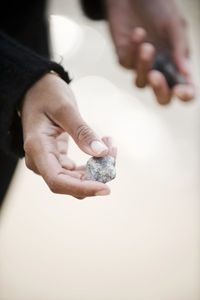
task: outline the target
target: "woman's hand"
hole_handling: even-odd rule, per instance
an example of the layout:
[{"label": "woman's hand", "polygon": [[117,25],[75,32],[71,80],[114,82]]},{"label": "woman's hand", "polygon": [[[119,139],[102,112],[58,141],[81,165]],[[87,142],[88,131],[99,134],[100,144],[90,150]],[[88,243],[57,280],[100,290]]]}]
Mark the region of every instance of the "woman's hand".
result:
[{"label": "woman's hand", "polygon": [[[111,32],[120,64],[126,68],[136,70],[136,85],[141,88],[145,87],[148,83],[152,87],[159,103],[164,104],[169,103],[172,96],[176,96],[183,101],[191,100],[194,96],[194,88],[192,84],[189,67],[189,48],[186,34],[185,21],[178,10],[173,0],[110,0],[105,0],[107,11],[107,16]],[[165,77],[158,71],[152,70],[154,55],[157,50],[162,50],[170,56],[177,69],[184,77],[186,83],[175,85],[173,89],[169,89]]]},{"label": "woman's hand", "polygon": [[106,195],[110,193],[109,187],[102,183],[85,180],[85,171],[84,167],[77,167],[73,161],[67,157],[68,133],[72,137],[81,150],[90,155],[100,157],[106,154],[111,153],[114,157],[116,152],[112,146],[109,138],[100,139],[84,121],[80,114],[73,94],[69,86],[60,78],[52,74],[46,74],[29,89],[24,98],[22,109],[22,121],[24,141],[25,161],[28,168],[41,175],[51,190],[55,193],[71,195],[79,199],[82,199],[89,196]]}]

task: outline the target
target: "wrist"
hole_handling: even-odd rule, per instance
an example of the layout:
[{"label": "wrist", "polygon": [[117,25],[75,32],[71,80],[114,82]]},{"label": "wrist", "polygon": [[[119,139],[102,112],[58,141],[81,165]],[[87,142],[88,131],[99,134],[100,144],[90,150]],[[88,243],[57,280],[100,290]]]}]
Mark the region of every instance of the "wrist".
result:
[{"label": "wrist", "polygon": [[[16,111],[19,118],[21,118],[22,114],[22,109],[24,101],[26,97],[27,96],[25,95],[22,100],[17,103],[16,107]],[[53,70],[51,70],[46,74],[45,75],[46,78],[46,75],[51,74],[60,78],[62,77],[58,74],[58,73]],[[26,94],[29,92],[27,90],[27,93]],[[42,79],[44,77],[43,75]]]}]

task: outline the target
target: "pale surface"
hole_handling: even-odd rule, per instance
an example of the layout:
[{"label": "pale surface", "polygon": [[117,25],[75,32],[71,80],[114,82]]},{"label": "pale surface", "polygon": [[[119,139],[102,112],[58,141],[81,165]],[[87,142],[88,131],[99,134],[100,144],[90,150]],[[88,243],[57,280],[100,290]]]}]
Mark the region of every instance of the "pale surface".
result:
[{"label": "pale surface", "polygon": [[[54,24],[59,31],[56,44],[53,49],[55,57],[64,56],[63,64],[70,70],[71,77],[75,78],[72,85],[82,112],[87,121],[101,135],[112,135],[119,150],[117,165],[117,178],[109,184],[112,190],[111,196],[92,198],[80,201],[68,196],[55,195],[50,192],[41,178],[35,175],[25,168],[23,160],[19,165],[5,204],[0,223],[0,300],[7,300],[200,300],[200,204],[200,108],[199,97],[192,104],[184,104],[174,100],[173,104],[167,107],[161,107],[156,104],[149,90],[139,91],[132,86],[132,74],[124,70],[117,65],[106,27],[103,22],[95,23],[84,18],[77,6],[77,1],[58,1],[54,0],[49,8],[51,13],[68,17],[71,21],[62,20],[61,24],[54,19]],[[197,2],[187,1],[186,11],[191,21],[190,36],[193,52],[192,59],[195,78],[199,78],[197,54],[199,50],[197,38],[199,33],[198,12]],[[70,149],[71,156],[81,163],[87,161],[88,156],[82,155],[73,143]],[[68,44],[66,37],[70,27],[72,34]],[[68,30],[65,34],[63,22],[69,24]],[[113,117],[110,121],[110,111]]]}]

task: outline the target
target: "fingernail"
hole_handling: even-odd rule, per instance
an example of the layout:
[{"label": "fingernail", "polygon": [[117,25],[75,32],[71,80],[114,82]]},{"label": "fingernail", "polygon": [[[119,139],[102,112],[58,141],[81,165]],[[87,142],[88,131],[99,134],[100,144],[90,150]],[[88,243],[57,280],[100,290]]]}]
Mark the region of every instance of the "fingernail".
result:
[{"label": "fingernail", "polygon": [[104,144],[99,141],[93,141],[90,146],[93,152],[98,155],[107,150],[109,149],[104,145]]},{"label": "fingernail", "polygon": [[107,190],[102,190],[98,191],[95,195],[96,196],[101,196],[108,195],[111,193]]}]

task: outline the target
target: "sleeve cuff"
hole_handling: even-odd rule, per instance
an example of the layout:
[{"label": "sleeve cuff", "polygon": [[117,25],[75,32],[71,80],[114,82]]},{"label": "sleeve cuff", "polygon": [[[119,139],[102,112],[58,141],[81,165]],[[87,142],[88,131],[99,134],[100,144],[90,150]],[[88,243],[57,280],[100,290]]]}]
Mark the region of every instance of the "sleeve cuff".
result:
[{"label": "sleeve cuff", "polygon": [[0,147],[6,152],[11,152],[20,157],[24,156],[21,120],[17,115],[16,110],[17,105],[23,98],[27,90],[46,73],[52,70],[59,74],[62,79],[68,84],[70,81],[68,74],[61,65],[51,61],[22,46],[4,34],[0,32],[0,66],[1,70],[0,75]]}]

